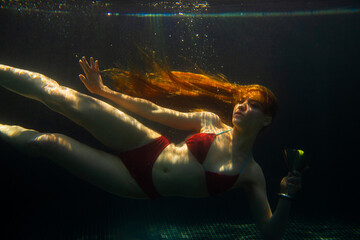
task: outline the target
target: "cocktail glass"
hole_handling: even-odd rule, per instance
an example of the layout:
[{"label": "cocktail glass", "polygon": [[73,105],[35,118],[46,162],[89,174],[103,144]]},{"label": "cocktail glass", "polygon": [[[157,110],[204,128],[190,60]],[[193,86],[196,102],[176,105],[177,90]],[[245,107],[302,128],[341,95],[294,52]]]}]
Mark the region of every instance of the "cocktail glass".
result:
[{"label": "cocktail glass", "polygon": [[283,152],[285,162],[289,171],[293,171],[295,170],[301,172],[308,166],[309,162],[309,160],[305,157],[304,156],[304,152],[303,150],[295,149],[284,149]]}]

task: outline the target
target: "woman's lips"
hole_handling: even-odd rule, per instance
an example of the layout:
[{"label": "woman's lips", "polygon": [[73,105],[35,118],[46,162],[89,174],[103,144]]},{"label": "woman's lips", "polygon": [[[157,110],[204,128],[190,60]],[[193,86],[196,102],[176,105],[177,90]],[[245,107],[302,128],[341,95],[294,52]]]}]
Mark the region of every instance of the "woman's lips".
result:
[{"label": "woman's lips", "polygon": [[243,117],[244,115],[243,114],[239,112],[235,112],[234,115],[234,116],[238,116]]}]

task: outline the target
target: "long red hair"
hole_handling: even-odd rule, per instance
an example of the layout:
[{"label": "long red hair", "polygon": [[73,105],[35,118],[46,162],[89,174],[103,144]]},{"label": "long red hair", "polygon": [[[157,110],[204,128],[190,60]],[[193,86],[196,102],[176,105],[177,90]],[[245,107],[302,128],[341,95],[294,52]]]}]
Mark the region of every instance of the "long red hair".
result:
[{"label": "long red hair", "polygon": [[263,112],[272,116],[276,115],[277,109],[277,101],[276,97],[270,90],[263,86],[257,85],[241,85],[234,83],[230,83],[222,74],[214,75],[208,74],[200,70],[200,73],[185,72],[177,71],[170,71],[168,64],[158,61],[144,53],[146,63],[150,66],[151,72],[142,73],[138,72],[134,72],[118,68],[107,69],[103,71],[112,81],[113,87],[118,91],[131,96],[147,99],[161,106],[186,112],[204,110],[213,112],[220,116],[224,122],[230,124],[234,105],[243,98],[251,98],[260,102],[263,107]]}]

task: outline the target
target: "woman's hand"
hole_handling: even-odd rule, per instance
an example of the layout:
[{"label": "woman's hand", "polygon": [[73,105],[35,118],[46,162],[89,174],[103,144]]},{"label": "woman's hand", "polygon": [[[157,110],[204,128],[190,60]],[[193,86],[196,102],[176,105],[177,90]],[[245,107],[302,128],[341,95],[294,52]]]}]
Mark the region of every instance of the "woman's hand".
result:
[{"label": "woman's hand", "polygon": [[298,192],[301,188],[301,173],[298,171],[291,171],[293,172],[289,172],[288,175],[283,178],[280,184],[280,192],[286,194],[290,196],[294,196],[296,192]]},{"label": "woman's hand", "polygon": [[79,75],[80,80],[81,80],[88,90],[92,93],[99,94],[97,93],[101,92],[104,87],[104,86],[100,73],[98,60],[94,61],[93,57],[90,57],[90,64],[89,64],[84,56],[79,62],[85,74],[85,76],[82,74]]}]

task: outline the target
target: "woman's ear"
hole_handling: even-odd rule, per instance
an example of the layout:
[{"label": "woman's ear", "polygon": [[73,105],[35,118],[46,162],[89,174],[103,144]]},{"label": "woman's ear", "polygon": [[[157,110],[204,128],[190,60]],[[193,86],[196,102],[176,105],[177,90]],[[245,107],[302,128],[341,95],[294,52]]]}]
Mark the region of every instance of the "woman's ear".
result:
[{"label": "woman's ear", "polygon": [[266,126],[270,125],[272,121],[272,117],[270,116],[266,116],[265,115],[264,126]]}]

